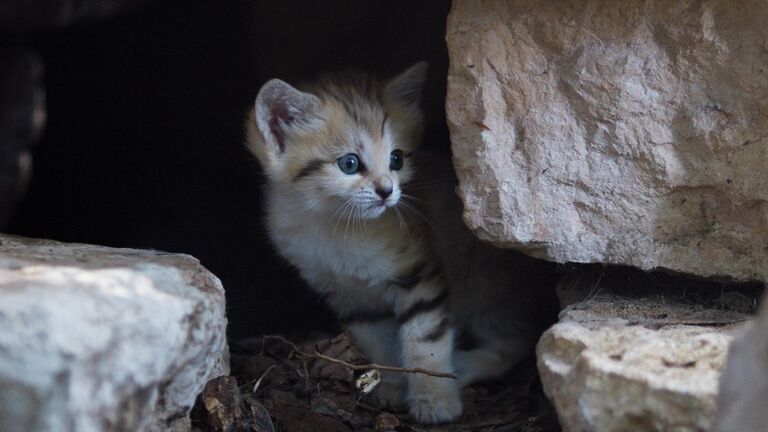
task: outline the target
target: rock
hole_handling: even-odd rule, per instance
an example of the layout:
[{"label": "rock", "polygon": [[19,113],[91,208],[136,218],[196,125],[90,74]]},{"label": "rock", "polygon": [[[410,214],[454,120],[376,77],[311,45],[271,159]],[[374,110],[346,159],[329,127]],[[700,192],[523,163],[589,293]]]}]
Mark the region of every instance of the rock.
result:
[{"label": "rock", "polygon": [[193,428],[210,432],[275,432],[268,410],[251,394],[242,394],[236,378],[229,376],[221,376],[209,381],[205,386],[190,415]]},{"label": "rock", "polygon": [[242,421],[243,414],[240,408],[242,401],[242,396],[237,385],[237,381],[234,377],[228,376],[220,376],[208,382],[205,386],[201,395],[202,404],[205,410],[206,424],[206,430],[214,432],[222,432],[234,430]]},{"label": "rock", "polygon": [[0,431],[58,431],[179,430],[189,427],[187,414],[208,379],[228,372],[224,291],[218,279],[202,267],[196,259],[186,255],[28,239],[0,234]]},{"label": "rock", "polygon": [[396,430],[400,425],[400,421],[394,414],[384,412],[376,416],[375,421],[375,432],[388,432]]},{"label": "rock", "polygon": [[747,316],[737,313],[703,309],[697,306],[670,303],[660,299],[625,299],[609,296],[602,296],[567,307],[561,314],[560,322],[544,333],[537,347],[538,367],[545,393],[553,401],[564,431],[708,431],[714,419],[718,380],[732,332],[738,322],[745,320]]},{"label": "rock", "polygon": [[727,362],[720,379],[720,391],[718,397],[717,417],[713,432],[763,432],[768,430],[768,413],[765,408],[765,403],[768,399],[768,303],[764,303],[759,317],[735,336],[728,351]]},{"label": "rock", "polygon": [[275,429],[269,414],[262,404],[251,395],[246,395],[245,400],[248,410],[249,419],[250,421],[248,425],[250,427],[249,432],[274,432]]},{"label": "rock", "polygon": [[752,0],[734,5],[726,0],[659,2],[612,2],[608,0],[586,0],[578,2],[525,0],[512,2],[455,2],[446,27],[450,64],[446,105],[455,165],[460,182],[459,192],[465,204],[464,222],[480,237],[502,247],[514,248],[557,262],[596,262],[625,264],[647,269],[662,267],[704,276],[725,275],[740,279],[768,279],[768,176],[763,174],[768,163],[768,28],[768,3]]},{"label": "rock", "polygon": [[[344,332],[331,339],[324,339],[311,344],[299,347],[301,352],[310,353],[317,352],[329,357],[338,359],[351,364],[366,364],[365,357],[361,351],[356,347],[353,338],[349,332]],[[312,377],[342,381],[351,383],[355,381],[355,376],[354,372],[345,366],[335,363],[331,363],[324,360],[315,359],[309,362],[309,373]]]},{"label": "rock", "polygon": [[303,401],[298,399],[294,394],[288,392],[277,390],[269,390],[264,397],[264,406],[275,420],[275,425],[278,430],[289,432],[349,432],[349,428],[342,422],[338,419],[312,410]]},{"label": "rock", "polygon": [[338,419],[317,413],[303,407],[294,407],[278,406],[269,412],[276,418],[276,424],[279,430],[287,432],[350,432],[350,429]]},{"label": "rock", "polygon": [[311,402],[310,407],[315,412],[329,416],[339,418],[352,418],[355,409],[359,403],[359,396],[350,392],[326,391],[317,391],[311,395]]}]

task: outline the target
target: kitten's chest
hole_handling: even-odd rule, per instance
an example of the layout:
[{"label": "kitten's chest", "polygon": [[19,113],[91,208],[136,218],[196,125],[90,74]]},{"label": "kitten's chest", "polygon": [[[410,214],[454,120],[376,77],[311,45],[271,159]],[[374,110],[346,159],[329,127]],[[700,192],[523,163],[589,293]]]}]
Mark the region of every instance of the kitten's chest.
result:
[{"label": "kitten's chest", "polygon": [[357,233],[337,232],[319,224],[306,223],[287,226],[284,221],[274,221],[272,233],[273,240],[282,254],[295,266],[299,269],[304,277],[317,288],[326,283],[335,283],[344,286],[358,285],[377,286],[396,276],[401,265],[397,255],[397,243],[402,241],[393,233],[389,236],[380,232],[364,232],[359,227]]}]

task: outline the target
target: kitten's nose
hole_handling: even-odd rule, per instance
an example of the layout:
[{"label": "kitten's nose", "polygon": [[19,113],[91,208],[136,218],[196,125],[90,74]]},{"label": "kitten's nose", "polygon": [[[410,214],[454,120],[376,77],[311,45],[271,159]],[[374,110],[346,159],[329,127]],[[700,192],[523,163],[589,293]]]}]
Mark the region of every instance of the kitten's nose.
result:
[{"label": "kitten's nose", "polygon": [[375,190],[375,191],[382,199],[386,199],[387,198],[391,195],[393,190],[391,186],[387,187],[383,186],[377,186]]}]

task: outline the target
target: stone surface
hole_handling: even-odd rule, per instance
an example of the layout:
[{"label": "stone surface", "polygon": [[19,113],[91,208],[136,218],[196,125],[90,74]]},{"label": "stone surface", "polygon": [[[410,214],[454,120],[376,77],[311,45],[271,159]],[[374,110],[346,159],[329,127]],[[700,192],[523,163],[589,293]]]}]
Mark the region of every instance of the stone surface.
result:
[{"label": "stone surface", "polygon": [[228,372],[224,291],[218,279],[203,268],[197,260],[187,255],[62,243],[0,235],[0,431],[93,431],[176,430],[188,423],[186,415],[208,379]]},{"label": "stone surface", "polygon": [[729,275],[736,278],[768,280],[768,175],[768,26],[768,3],[756,0],[733,3],[726,0],[614,2],[608,0],[548,1],[529,0],[498,2],[455,2],[448,21],[447,38],[450,59],[447,110],[453,153],[468,226],[483,239],[554,261],[621,263],[648,269],[659,266],[704,276]]},{"label": "stone surface", "polygon": [[602,296],[569,306],[561,313],[560,322],[544,333],[537,347],[538,367],[545,392],[554,404],[564,431],[703,431],[711,427],[714,416],[719,374],[725,360],[727,347],[734,329],[746,317],[738,313],[709,310],[696,306],[669,303],[659,299],[626,299],[610,296]]},{"label": "stone surface", "polygon": [[720,379],[720,391],[718,397],[717,418],[713,432],[763,432],[768,430],[768,412],[765,407],[768,400],[768,304],[764,303],[759,317],[735,336],[728,352],[727,362]]},{"label": "stone surface", "polygon": [[228,376],[220,376],[208,382],[205,386],[200,396],[205,419],[206,419],[205,430],[212,432],[216,432],[235,431],[238,423],[242,422],[242,416],[241,406],[243,403],[241,394],[239,390],[237,381],[234,377]]}]

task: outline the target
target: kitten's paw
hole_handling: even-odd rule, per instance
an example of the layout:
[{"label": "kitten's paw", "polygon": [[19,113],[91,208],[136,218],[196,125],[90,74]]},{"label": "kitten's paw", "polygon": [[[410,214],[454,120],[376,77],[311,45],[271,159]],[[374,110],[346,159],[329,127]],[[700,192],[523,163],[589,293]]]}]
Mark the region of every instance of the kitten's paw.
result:
[{"label": "kitten's paw", "polygon": [[442,389],[443,391],[439,392],[431,392],[411,395],[408,400],[409,409],[413,418],[422,423],[443,423],[452,421],[459,417],[462,411],[462,404],[457,386]]},{"label": "kitten's paw", "polygon": [[367,398],[372,405],[379,408],[395,410],[402,408],[405,404],[405,384],[404,380],[393,380],[391,381],[383,380]]}]

